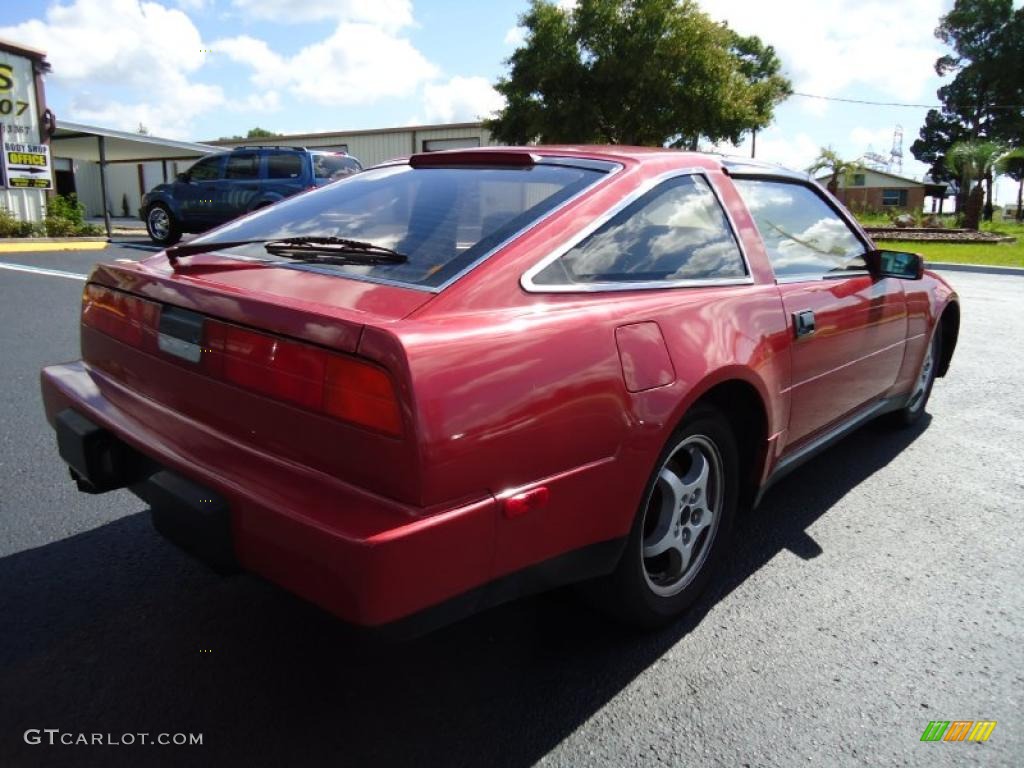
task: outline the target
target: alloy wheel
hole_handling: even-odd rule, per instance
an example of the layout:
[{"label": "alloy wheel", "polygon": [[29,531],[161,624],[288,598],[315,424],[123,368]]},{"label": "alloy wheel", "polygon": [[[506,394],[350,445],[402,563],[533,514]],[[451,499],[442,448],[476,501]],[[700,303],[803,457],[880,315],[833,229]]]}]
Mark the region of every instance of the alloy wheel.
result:
[{"label": "alloy wheel", "polygon": [[723,494],[723,475],[721,455],[713,442],[703,435],[692,435],[681,442],[663,464],[645,507],[642,543],[642,558],[645,581],[653,593],[663,597],[668,597],[679,593],[692,581],[708,557],[722,516]]},{"label": "alloy wheel", "polygon": [[150,234],[154,239],[162,240],[167,238],[170,230],[170,220],[166,211],[163,208],[155,207],[150,210],[147,220]]}]

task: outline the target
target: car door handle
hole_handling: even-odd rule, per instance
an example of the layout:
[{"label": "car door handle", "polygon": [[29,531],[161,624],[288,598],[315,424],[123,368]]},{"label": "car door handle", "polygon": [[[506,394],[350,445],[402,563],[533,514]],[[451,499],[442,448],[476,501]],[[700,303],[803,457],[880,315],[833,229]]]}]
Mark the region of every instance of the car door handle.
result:
[{"label": "car door handle", "polygon": [[798,338],[815,333],[815,319],[813,310],[802,310],[794,313],[793,312],[795,336]]}]

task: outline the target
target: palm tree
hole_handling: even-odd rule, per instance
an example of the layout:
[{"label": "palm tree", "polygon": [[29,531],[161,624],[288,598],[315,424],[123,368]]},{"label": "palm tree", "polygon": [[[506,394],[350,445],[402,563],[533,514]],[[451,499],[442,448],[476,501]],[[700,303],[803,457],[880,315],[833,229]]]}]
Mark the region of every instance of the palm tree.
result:
[{"label": "palm tree", "polygon": [[963,226],[968,229],[978,230],[985,198],[983,182],[990,177],[1001,158],[1009,153],[1005,145],[998,142],[973,140],[958,142],[949,149],[946,155],[946,163],[949,168],[960,176],[966,195],[966,201],[963,213]]},{"label": "palm tree", "polygon": [[849,179],[854,173],[864,168],[860,160],[844,160],[830,147],[822,147],[818,156],[808,169],[808,173],[814,174],[828,170],[830,178],[826,186],[830,193],[836,195],[839,189],[840,179],[842,179],[844,187],[848,186]]}]

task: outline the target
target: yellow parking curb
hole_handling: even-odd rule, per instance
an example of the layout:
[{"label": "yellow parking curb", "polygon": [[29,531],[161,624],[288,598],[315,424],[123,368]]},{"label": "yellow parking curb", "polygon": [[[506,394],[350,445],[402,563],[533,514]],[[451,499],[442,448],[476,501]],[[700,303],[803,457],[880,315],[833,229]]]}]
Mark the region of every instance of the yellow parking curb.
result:
[{"label": "yellow parking curb", "polygon": [[32,242],[0,242],[0,253],[55,251],[84,250],[102,250],[109,244],[105,239],[99,241],[54,241]]}]

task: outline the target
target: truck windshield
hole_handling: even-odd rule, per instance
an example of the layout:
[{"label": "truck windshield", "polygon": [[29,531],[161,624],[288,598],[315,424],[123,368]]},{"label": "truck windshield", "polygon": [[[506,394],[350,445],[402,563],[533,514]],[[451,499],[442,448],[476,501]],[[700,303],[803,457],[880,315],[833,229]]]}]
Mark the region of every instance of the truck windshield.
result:
[{"label": "truck windshield", "polygon": [[[541,163],[525,167],[493,167],[471,166],[414,168],[408,165],[385,166],[358,173],[305,194],[293,197],[225,226],[193,243],[208,243],[214,251],[217,242],[292,238],[302,236],[331,236],[363,241],[402,253],[408,258],[404,263],[367,265],[318,265],[312,268],[340,275],[438,289],[470,268],[510,237],[531,225],[546,213],[602,178],[613,166],[603,169],[590,162],[587,167]],[[250,245],[223,252],[225,256],[266,257],[261,245]]]}]

